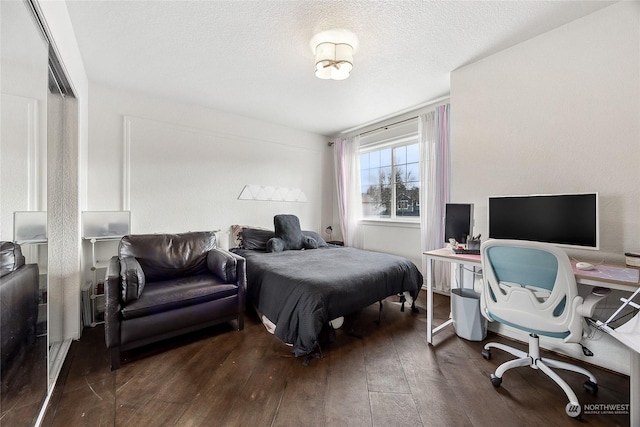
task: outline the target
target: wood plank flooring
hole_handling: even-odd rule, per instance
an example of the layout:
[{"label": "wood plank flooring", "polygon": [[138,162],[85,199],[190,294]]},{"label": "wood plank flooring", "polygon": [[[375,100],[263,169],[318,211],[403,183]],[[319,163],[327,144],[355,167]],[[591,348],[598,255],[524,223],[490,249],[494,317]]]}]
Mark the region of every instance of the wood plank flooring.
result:
[{"label": "wood plank flooring", "polygon": [[[247,315],[244,330],[239,332],[224,325],[127,353],[121,369],[110,372],[102,327],[84,330],[82,338],[72,345],[47,411],[43,426],[384,426],[606,426],[629,426],[628,415],[591,414],[578,421],[565,415],[566,398],[561,389],[540,372],[525,367],[507,372],[501,388],[494,388],[487,377],[500,364],[512,356],[494,349],[492,360],[487,361],[479,354],[483,344],[459,339],[451,329],[436,336],[435,346],[427,346],[424,291],[419,299],[420,315],[401,311],[395,297],[385,300],[381,325],[377,326],[378,304],[371,306],[346,321],[331,345],[323,347],[324,357],[304,367],[301,359],[294,358],[289,348],[265,330],[255,315]],[[578,374],[559,372],[573,388],[582,403],[629,403],[629,378],[593,367],[589,367],[599,380],[599,394],[595,398],[582,390],[584,378]],[[434,314],[440,322],[449,315],[449,298],[437,294]],[[524,345],[490,334],[488,340],[504,342],[526,349]],[[358,338],[348,333],[350,329],[363,337]]]}]

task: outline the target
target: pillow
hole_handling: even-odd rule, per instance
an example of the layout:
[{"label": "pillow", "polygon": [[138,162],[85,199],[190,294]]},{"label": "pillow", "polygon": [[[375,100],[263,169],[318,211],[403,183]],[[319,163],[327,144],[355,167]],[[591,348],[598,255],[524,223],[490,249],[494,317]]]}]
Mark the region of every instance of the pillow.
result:
[{"label": "pillow", "polygon": [[251,228],[245,228],[242,232],[242,244],[241,248],[249,250],[266,251],[267,249],[267,244],[268,240],[274,237],[274,232],[270,230],[266,230]]},{"label": "pillow", "polygon": [[121,269],[120,273],[121,277],[121,286],[122,300],[126,303],[139,299],[145,285],[145,275],[140,265],[135,257],[128,256],[120,257],[120,263]]},{"label": "pillow", "polygon": [[[283,239],[276,237],[272,237],[274,238],[269,239],[266,245],[266,252],[280,252],[285,250],[285,244]],[[302,249],[318,249],[318,242],[311,237],[302,235]]]},{"label": "pillow", "polygon": [[231,228],[231,235],[234,243],[234,247],[239,248],[243,248],[243,233],[245,229],[270,230],[263,227],[256,226],[242,225],[231,225],[230,230]]},{"label": "pillow", "polygon": [[274,216],[275,237],[281,239],[284,246],[284,250],[299,250],[303,248],[302,239],[302,234],[298,217],[294,215],[282,214]]},{"label": "pillow", "polygon": [[309,231],[303,230],[302,232],[303,236],[307,236],[310,237],[316,241],[318,249],[320,247],[328,247],[328,245],[324,239],[317,233],[313,231]]},{"label": "pillow", "polygon": [[276,237],[269,239],[266,246],[266,251],[269,252],[281,252],[285,250],[285,246],[283,240],[277,237]]},{"label": "pillow", "polygon": [[274,216],[275,236],[267,242],[267,252],[278,252],[284,250],[314,249],[318,247],[318,243],[316,239],[309,234],[303,235],[300,226],[299,220],[297,216],[288,214],[283,214]]},{"label": "pillow", "polygon": [[312,237],[303,235],[302,240],[303,249],[317,249],[318,247],[318,242]]}]

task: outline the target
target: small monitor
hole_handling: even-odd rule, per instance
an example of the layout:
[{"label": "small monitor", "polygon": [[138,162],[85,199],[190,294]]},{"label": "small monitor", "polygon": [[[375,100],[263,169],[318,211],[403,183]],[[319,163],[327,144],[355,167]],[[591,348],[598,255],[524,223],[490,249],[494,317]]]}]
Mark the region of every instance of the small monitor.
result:
[{"label": "small monitor", "polygon": [[455,239],[458,243],[466,243],[467,237],[471,235],[473,227],[473,204],[446,204],[445,211],[445,243],[448,243],[451,238]]}]

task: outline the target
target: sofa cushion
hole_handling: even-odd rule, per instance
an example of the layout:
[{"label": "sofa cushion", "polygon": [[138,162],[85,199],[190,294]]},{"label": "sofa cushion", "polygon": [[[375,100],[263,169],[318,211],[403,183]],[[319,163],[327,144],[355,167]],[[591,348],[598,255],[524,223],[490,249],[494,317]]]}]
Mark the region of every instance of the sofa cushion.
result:
[{"label": "sofa cushion", "polygon": [[123,319],[131,319],[190,306],[194,306],[205,302],[237,295],[238,289],[237,285],[224,283],[213,275],[207,273],[198,275],[171,280],[147,283],[143,292],[138,299],[126,305],[121,311]]},{"label": "sofa cushion", "polygon": [[145,274],[147,283],[206,273],[207,269],[207,253],[216,247],[215,232],[189,232],[178,234],[149,234],[129,235],[122,238],[119,247],[119,258],[131,256],[136,258]]},{"label": "sofa cushion", "polygon": [[0,244],[0,277],[4,276],[16,270],[25,264],[25,259],[22,254],[20,245],[16,243],[6,241],[2,241]]},{"label": "sofa cushion", "polygon": [[144,288],[145,284],[145,275],[138,261],[134,257],[126,256],[120,260],[121,292],[123,302],[127,303],[132,301],[138,299]]}]

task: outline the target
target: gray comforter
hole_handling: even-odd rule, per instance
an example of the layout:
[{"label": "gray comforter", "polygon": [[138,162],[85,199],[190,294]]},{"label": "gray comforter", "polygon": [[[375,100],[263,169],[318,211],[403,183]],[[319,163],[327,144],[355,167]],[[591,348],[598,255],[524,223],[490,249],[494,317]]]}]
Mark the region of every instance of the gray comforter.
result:
[{"label": "gray comforter", "polygon": [[350,314],[389,296],[408,291],[415,297],[422,284],[422,275],[411,261],[402,257],[376,252],[344,247],[329,247],[311,250],[289,251],[270,253],[238,249],[232,251],[246,258],[248,283],[247,295],[250,302],[271,321],[276,325],[275,335],[285,342],[293,345],[296,356],[306,355],[316,351],[318,335],[325,324],[331,319]]}]

